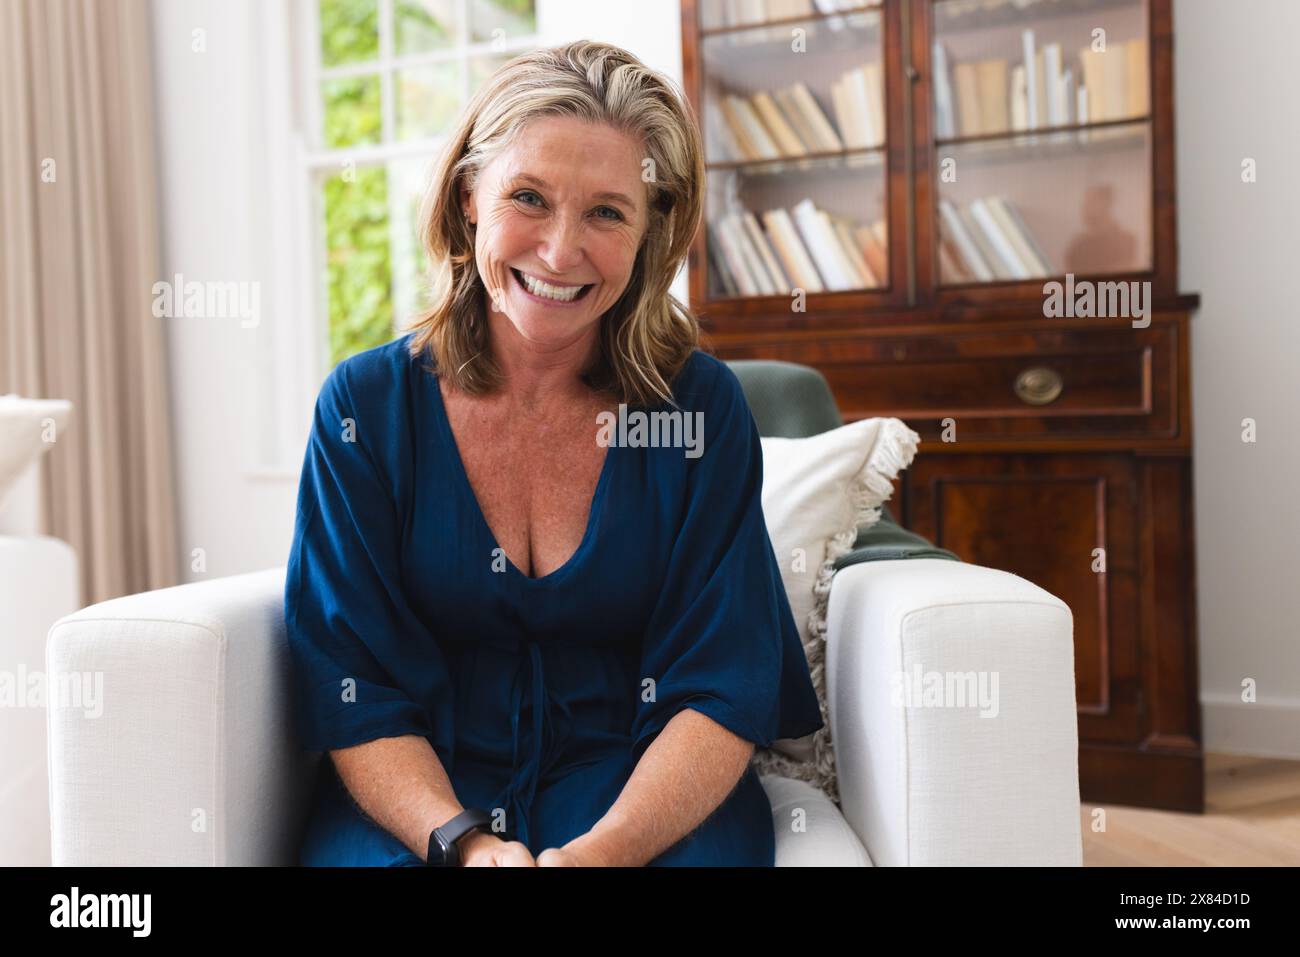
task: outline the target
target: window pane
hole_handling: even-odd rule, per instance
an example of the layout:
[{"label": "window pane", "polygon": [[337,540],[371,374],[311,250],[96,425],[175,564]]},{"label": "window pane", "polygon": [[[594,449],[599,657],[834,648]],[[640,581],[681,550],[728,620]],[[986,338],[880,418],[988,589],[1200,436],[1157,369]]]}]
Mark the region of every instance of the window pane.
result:
[{"label": "window pane", "polygon": [[342,64],[377,59],[379,49],[377,0],[319,0],[319,22],[321,38],[321,64],[326,68]]},{"label": "window pane", "polygon": [[331,367],[352,354],[388,342],[393,336],[393,311],[389,237],[388,178],[385,167],[361,168],[329,178],[323,183],[326,238],[326,259]]},{"label": "window pane", "polygon": [[397,53],[401,55],[445,49],[454,46],[458,41],[459,0],[395,0],[394,11],[394,23]]},{"label": "window pane", "polygon": [[323,142],[329,148],[380,143],[382,131],[380,79],[377,75],[326,80],[321,83],[323,106]]},{"label": "window pane", "polygon": [[404,328],[428,303],[428,269],[419,229],[418,215],[423,192],[431,175],[435,157],[417,157],[391,161],[388,165],[390,233],[394,298],[394,323],[399,329]]},{"label": "window pane", "polygon": [[469,63],[470,73],[469,77],[471,93],[483,85],[490,76],[502,65],[512,59],[515,54],[506,55],[475,57],[470,59]]},{"label": "window pane", "polygon": [[[498,37],[502,39],[519,37],[536,32],[536,19],[535,0],[469,0],[470,14],[470,42],[488,42]],[[501,34],[494,34],[499,29]]]},{"label": "window pane", "polygon": [[403,140],[435,137],[445,131],[456,117],[461,103],[460,63],[453,61],[396,71],[396,99],[397,138]]}]

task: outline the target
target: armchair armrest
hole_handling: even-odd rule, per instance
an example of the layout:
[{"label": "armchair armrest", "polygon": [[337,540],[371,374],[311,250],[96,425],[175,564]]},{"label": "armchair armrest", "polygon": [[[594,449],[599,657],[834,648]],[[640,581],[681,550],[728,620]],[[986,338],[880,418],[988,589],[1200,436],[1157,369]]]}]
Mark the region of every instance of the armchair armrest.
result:
[{"label": "armchair armrest", "polygon": [[92,706],[48,708],[52,856],[54,865],[232,865],[292,864],[317,759],[297,747],[291,716],[288,650],[283,621],[284,568],[147,592],[96,604],[61,619],[49,630],[45,667],[51,676],[77,676],[98,701]]},{"label": "armchair armrest", "polygon": [[[1064,603],[1028,580],[1003,572],[939,558],[857,563],[835,574],[829,599],[826,663],[828,701],[842,811],[877,865],[1080,865],[1082,859],[1079,808],[1077,727],[1071,611]],[[906,697],[909,691],[935,689],[939,677],[950,690],[936,699]],[[973,693],[963,700],[958,691],[984,691],[982,707]]]}]

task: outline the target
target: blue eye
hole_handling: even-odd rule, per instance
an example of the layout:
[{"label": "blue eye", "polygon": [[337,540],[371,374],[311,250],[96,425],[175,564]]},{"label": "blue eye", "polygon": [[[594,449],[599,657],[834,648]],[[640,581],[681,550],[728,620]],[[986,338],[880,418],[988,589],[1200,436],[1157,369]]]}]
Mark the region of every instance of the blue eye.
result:
[{"label": "blue eye", "polygon": [[[612,217],[606,216],[598,216],[598,218],[603,218],[610,222],[619,222],[625,220],[623,214],[617,209],[611,206],[606,205],[597,208],[597,210],[606,211],[613,214]],[[524,189],[514,193],[512,198],[522,201],[520,197],[529,196],[536,197],[539,201],[539,206],[544,204],[539,194],[530,189]],[[525,201],[525,205],[534,205],[533,203]]]}]

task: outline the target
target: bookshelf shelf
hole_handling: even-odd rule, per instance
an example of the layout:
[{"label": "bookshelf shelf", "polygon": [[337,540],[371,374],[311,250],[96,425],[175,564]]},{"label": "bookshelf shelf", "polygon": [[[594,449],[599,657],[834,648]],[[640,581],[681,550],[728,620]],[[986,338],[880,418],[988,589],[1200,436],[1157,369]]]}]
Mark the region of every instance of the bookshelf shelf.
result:
[{"label": "bookshelf shelf", "polygon": [[881,5],[880,0],[872,0],[849,9],[839,11],[792,16],[753,22],[745,22],[724,26],[706,27],[699,30],[700,39],[723,35],[739,34],[762,29],[796,27],[828,20],[841,21],[845,17],[852,14],[873,11]]},{"label": "bookshelf shelf", "polygon": [[[970,144],[996,144],[1005,143],[1016,146],[1033,146],[1040,137],[1051,143],[1056,141],[1050,139],[1054,134],[1083,133],[1109,129],[1134,127],[1143,124],[1149,124],[1151,119],[1148,115],[1100,122],[1067,124],[1047,127],[1031,130],[1015,130],[958,137],[935,139],[935,147],[960,146]],[[1070,140],[1073,143],[1088,143],[1086,139]]]},{"label": "bookshelf shelf", "polygon": [[883,145],[846,150],[812,153],[802,156],[763,160],[711,162],[704,164],[709,171],[734,171],[749,175],[777,175],[802,172],[812,172],[830,165],[852,165],[861,168],[878,167],[883,165],[885,158]]},{"label": "bookshelf shelf", "polygon": [[1014,0],[933,0],[933,13],[936,27],[945,31],[986,30],[1009,26],[1023,26],[1026,22],[1047,23],[1057,19],[1095,14],[1132,5],[1132,0],[1035,0],[1025,3]]},{"label": "bookshelf shelf", "polygon": [[[868,12],[880,7],[882,0],[856,0],[845,4],[845,9],[829,10],[823,13],[815,9],[809,13],[797,13],[792,16],[768,17],[761,20],[740,20],[723,24],[704,21],[699,22],[699,38],[704,39],[710,36],[720,36],[730,34],[741,34],[751,30],[761,30],[765,27],[784,27],[801,26],[826,20],[839,21],[850,14]],[[702,16],[707,16],[708,10],[717,10],[723,17],[728,7],[727,3],[715,7],[702,9]],[[734,4],[732,9],[739,9]]]},{"label": "bookshelf shelf", "polygon": [[[825,376],[845,420],[896,414],[923,437],[922,455],[904,472],[890,510],[900,524],[971,562],[1020,574],[1064,600],[1073,612],[1082,798],[1200,812],[1205,801],[1195,651],[1190,324],[1199,297],[1178,290],[1172,0],[887,0],[853,11],[837,11],[838,0],[682,0],[683,84],[701,123],[706,153],[705,219],[689,254],[689,297],[712,350],[722,358],[768,358],[812,365]],[[1047,286],[1053,282],[1070,296],[1084,289],[1102,311],[1055,311]],[[1016,386],[1028,376],[1056,378],[1060,393],[1034,403]],[[1094,573],[1087,558],[1098,547],[1111,556],[1108,572]]]}]

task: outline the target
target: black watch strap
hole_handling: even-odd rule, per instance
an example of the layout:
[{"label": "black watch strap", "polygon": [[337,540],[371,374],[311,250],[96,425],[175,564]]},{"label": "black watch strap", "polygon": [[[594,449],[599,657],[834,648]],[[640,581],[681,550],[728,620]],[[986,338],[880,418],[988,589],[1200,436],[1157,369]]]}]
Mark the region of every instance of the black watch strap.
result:
[{"label": "black watch strap", "polygon": [[490,829],[491,817],[485,810],[478,808],[467,808],[442,825],[434,828],[430,834],[427,853],[427,866],[459,866],[461,862],[461,855],[458,841],[476,828]]}]

